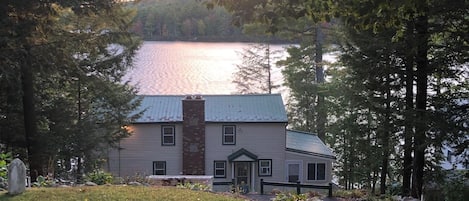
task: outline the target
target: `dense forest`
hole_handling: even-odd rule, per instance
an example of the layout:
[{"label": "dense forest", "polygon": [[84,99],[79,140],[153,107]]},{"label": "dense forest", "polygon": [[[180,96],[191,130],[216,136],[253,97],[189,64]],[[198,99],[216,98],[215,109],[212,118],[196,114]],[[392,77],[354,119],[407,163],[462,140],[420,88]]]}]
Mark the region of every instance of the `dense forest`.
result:
[{"label": "dense forest", "polygon": [[[312,0],[290,1],[248,0],[206,0],[213,6],[222,6],[231,11],[239,23],[265,24],[268,32],[301,38],[300,46],[288,48],[289,57],[277,64],[282,66],[286,85],[290,91],[288,106],[290,128],[316,133],[337,153],[335,172],[340,185],[347,189],[363,188],[374,194],[411,196],[419,199],[425,191],[436,186],[441,190],[436,200],[462,200],[467,189],[467,171],[448,171],[441,170],[440,163],[448,153],[457,158],[457,162],[468,168],[469,124],[469,32],[468,1],[382,1],[370,0],[360,1]],[[338,60],[333,63],[324,62],[322,57],[325,52],[334,52]],[[253,79],[247,75],[242,79]]]},{"label": "dense forest", "polygon": [[203,2],[194,0],[143,0],[136,4],[131,6],[138,11],[130,30],[146,40],[156,40],[169,41],[176,40],[199,41],[262,41],[263,35],[245,34],[242,27],[233,25],[233,17],[227,10],[222,7],[215,7],[209,10]]},{"label": "dense forest", "polygon": [[122,83],[122,78],[132,65],[133,57],[141,43],[140,39],[128,31],[136,12],[125,8],[124,4],[111,0],[89,1],[22,1],[11,0],[2,2],[0,9],[1,26],[0,39],[0,175],[5,175],[7,162],[13,157],[21,158],[27,165],[32,181],[36,181],[38,176],[53,176],[65,179],[74,178],[81,182],[83,175],[99,167],[102,162],[100,153],[108,147],[116,145],[120,139],[130,134],[124,127],[136,117],[134,111],[138,105],[135,88],[127,83]]}]

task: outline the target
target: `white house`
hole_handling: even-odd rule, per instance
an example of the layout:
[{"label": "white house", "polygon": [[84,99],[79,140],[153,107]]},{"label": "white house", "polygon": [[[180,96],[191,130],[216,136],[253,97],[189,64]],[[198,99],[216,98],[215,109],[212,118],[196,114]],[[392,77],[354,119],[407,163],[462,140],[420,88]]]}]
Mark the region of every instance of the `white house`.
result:
[{"label": "white house", "polygon": [[109,155],[109,171],[116,176],[131,176],[137,173],[144,175],[212,175],[215,182],[231,182],[248,184],[251,191],[258,191],[261,179],[274,182],[297,182],[321,185],[327,185],[332,180],[332,163],[335,157],[332,151],[314,134],[288,130],[286,128],[288,121],[282,98],[278,93],[273,95],[215,95],[193,96],[171,96],[167,95],[147,96],[142,97],[141,109],[145,110],[142,116],[129,127],[134,134],[120,142],[120,149],[110,150]]},{"label": "white house", "polygon": [[456,151],[448,145],[444,145],[442,149],[443,154],[444,158],[441,162],[441,167],[446,170],[468,170],[469,168],[469,150],[467,149],[466,149],[460,154],[459,155],[455,154]]}]

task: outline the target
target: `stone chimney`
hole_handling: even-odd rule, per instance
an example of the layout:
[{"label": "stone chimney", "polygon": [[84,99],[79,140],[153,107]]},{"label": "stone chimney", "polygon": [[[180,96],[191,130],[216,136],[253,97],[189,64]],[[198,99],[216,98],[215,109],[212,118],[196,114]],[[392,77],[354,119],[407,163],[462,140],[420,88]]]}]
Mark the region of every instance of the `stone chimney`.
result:
[{"label": "stone chimney", "polygon": [[182,100],[183,118],[183,174],[188,175],[205,175],[205,107],[205,100],[199,95],[195,96],[187,96]]}]

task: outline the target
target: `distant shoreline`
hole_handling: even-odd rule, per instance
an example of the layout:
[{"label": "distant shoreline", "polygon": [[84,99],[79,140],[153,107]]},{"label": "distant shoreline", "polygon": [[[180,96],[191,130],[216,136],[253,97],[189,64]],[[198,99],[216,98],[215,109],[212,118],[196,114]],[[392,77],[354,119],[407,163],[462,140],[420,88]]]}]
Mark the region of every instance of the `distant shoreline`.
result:
[{"label": "distant shoreline", "polygon": [[[172,41],[177,42],[175,41],[190,42],[221,42],[219,43],[226,42],[230,42],[251,43],[266,43],[265,38],[247,37],[194,37],[190,38],[182,37],[157,37],[159,38],[148,39],[142,38],[143,41]],[[298,43],[298,41],[289,40],[274,38],[275,39],[270,39],[269,43],[272,44],[287,44]]]}]

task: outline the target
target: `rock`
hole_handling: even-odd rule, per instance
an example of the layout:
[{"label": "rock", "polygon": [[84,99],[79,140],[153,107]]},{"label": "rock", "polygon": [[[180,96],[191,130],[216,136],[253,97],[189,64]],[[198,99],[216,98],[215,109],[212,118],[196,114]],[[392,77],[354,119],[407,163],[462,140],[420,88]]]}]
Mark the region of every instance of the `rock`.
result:
[{"label": "rock", "polygon": [[405,197],[401,200],[404,201],[419,201],[421,200],[410,197]]},{"label": "rock", "polygon": [[142,184],[138,182],[129,182],[128,185],[133,186],[141,186]]},{"label": "rock", "polygon": [[20,194],[24,192],[26,188],[26,167],[25,165],[20,159],[16,158],[9,164],[8,169],[8,193],[11,195],[16,195]]},{"label": "rock", "polygon": [[85,183],[85,186],[97,186],[97,184],[93,182],[91,182],[89,181]]}]

